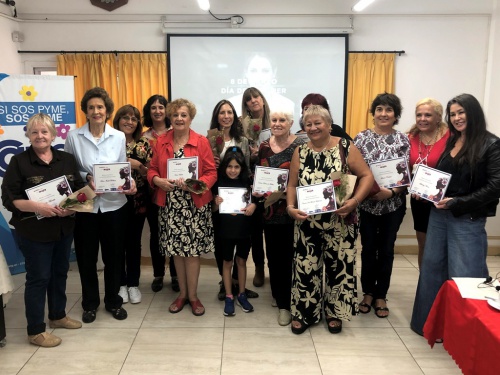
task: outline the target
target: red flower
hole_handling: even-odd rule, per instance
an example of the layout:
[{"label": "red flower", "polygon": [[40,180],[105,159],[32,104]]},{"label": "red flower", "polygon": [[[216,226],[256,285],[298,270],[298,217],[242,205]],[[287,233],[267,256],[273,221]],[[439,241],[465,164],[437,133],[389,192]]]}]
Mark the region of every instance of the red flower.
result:
[{"label": "red flower", "polygon": [[79,203],[84,203],[87,199],[87,197],[85,193],[80,193],[77,195],[77,199]]},{"label": "red flower", "polygon": [[256,132],[258,132],[260,130],[260,126],[256,124],[253,126],[253,131]]},{"label": "red flower", "polygon": [[341,185],[341,181],[339,180],[334,180],[333,182],[333,186],[336,187],[337,187]]},{"label": "red flower", "polygon": [[223,142],[223,140],[221,136],[220,136],[216,138],[216,143],[217,145],[221,145]]}]

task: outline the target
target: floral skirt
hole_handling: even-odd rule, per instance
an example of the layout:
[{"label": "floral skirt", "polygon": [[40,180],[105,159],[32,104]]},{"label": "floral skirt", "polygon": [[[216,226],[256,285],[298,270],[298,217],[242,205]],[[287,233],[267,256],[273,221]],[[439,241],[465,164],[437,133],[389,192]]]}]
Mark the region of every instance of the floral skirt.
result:
[{"label": "floral skirt", "polygon": [[209,253],[214,251],[214,234],[210,203],[198,209],[195,205],[189,192],[178,189],[175,189],[171,192],[167,193],[167,201],[165,207],[160,207],[158,215],[159,223],[159,240],[161,253],[170,256],[181,256],[185,257],[198,256],[203,253]]}]

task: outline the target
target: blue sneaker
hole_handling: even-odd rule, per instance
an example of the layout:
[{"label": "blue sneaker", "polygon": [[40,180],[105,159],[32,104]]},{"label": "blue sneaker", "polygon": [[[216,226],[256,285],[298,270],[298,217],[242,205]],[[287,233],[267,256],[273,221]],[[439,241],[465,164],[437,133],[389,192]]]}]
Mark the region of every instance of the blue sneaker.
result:
[{"label": "blue sneaker", "polygon": [[238,303],[244,312],[247,313],[252,312],[254,309],[252,305],[248,302],[247,297],[245,293],[242,293],[238,295],[237,298]]},{"label": "blue sneaker", "polygon": [[225,305],[224,310],[223,312],[224,316],[234,316],[235,314],[234,299],[230,298],[231,297],[226,297],[225,300]]}]

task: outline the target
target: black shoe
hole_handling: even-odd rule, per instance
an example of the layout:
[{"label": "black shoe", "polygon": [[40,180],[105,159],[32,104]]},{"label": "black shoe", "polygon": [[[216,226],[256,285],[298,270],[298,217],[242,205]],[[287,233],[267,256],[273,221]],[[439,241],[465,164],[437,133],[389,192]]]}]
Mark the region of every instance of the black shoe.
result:
[{"label": "black shoe", "polygon": [[219,288],[219,291],[217,297],[219,301],[224,301],[226,297],[226,293],[224,284],[221,280],[219,283],[220,290]]},{"label": "black shoe", "polygon": [[163,277],[155,277],[151,285],[151,288],[154,293],[161,291],[163,287]]},{"label": "black shoe", "polygon": [[87,310],[89,311],[84,311],[82,315],[82,319],[83,323],[91,323],[95,321],[96,317],[96,311],[98,310]]},{"label": "black shoe", "polygon": [[114,318],[118,320],[122,320],[126,319],[128,315],[125,309],[121,308],[112,309],[108,309],[106,308],[107,311],[111,313]]},{"label": "black shoe", "polygon": [[171,280],[171,289],[175,292],[180,292],[179,282],[177,277],[172,277]]}]

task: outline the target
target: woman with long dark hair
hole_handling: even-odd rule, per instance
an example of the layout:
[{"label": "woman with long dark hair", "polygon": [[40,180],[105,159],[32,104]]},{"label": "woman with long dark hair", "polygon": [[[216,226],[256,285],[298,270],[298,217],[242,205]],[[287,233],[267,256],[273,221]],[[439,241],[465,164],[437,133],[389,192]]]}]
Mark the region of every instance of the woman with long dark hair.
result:
[{"label": "woman with long dark hair", "polygon": [[446,120],[451,133],[444,152],[438,162],[436,169],[450,173],[451,177],[446,193],[446,197],[435,203],[431,210],[423,259],[416,294],[411,322],[411,329],[422,336],[425,322],[438,291],[445,281],[454,277],[462,277],[485,278],[488,274],[486,260],[488,243],[485,227],[487,217],[495,216],[500,194],[500,139],[486,129],[486,120],[482,109],[476,98],[469,94],[462,94],[455,97],[448,102],[446,110]]}]

